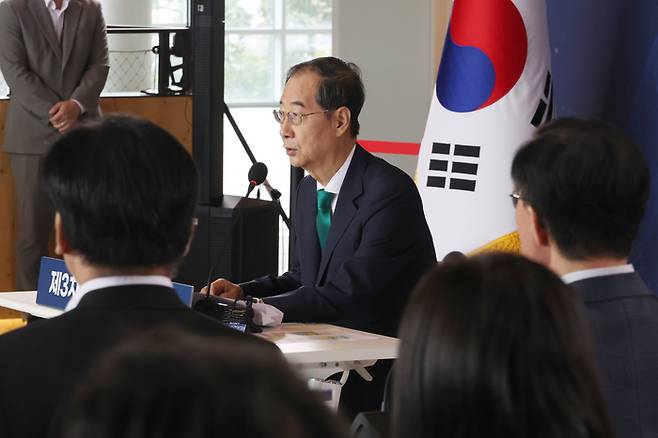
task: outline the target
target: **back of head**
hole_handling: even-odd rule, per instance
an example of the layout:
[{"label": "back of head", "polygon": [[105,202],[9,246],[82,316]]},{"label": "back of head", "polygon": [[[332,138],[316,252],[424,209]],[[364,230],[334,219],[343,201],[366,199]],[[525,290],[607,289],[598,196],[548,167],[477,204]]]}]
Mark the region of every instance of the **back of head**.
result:
[{"label": "back of head", "polygon": [[547,269],[526,259],[508,254],[489,254],[466,260],[442,263],[419,283],[405,311],[400,332],[401,345],[396,368],[393,406],[395,436],[440,437],[569,438],[610,438],[607,416],[594,369],[591,343],[583,316],[575,294]]},{"label": "back of head", "polygon": [[157,334],[152,334],[125,344],[104,357],[78,388],[69,411],[64,437],[69,438],[97,437],[168,438],[341,438],[346,433],[341,420],[332,416],[327,407],[323,406],[292,372],[282,357],[273,355],[271,349],[261,349],[256,345],[231,339],[205,338],[180,332],[174,327]]},{"label": "back of head", "polygon": [[64,235],[72,249],[81,253],[88,262],[95,265],[117,267],[162,266],[175,264],[183,255],[191,234],[198,189],[198,178],[193,160],[180,143],[163,129],[146,120],[124,116],[115,116],[79,128],[63,136],[48,153],[42,170],[43,182],[50,201],[61,217]]},{"label": "back of head", "polygon": [[640,225],[649,191],[649,171],[641,152],[621,131],[601,122],[588,120],[562,119],[548,124],[538,130],[533,139],[518,151],[513,161],[511,174],[516,188],[524,202],[532,206],[560,251],[567,259],[582,260],[600,257],[624,258],[628,256],[632,242]]},{"label": "back of head", "polygon": [[289,69],[287,73],[286,82],[293,76],[301,72],[309,71],[318,75],[321,79],[315,99],[320,106],[327,110],[334,110],[340,107],[347,107],[351,112],[350,127],[351,134],[355,139],[359,132],[360,126],[358,118],[365,100],[365,93],[360,70],[354,63],[349,63],[335,57],[321,57],[295,65]]}]

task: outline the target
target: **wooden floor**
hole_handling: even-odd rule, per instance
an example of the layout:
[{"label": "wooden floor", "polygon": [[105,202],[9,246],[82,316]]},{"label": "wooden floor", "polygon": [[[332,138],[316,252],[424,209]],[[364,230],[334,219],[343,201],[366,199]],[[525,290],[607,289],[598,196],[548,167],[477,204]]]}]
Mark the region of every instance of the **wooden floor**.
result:
[{"label": "wooden floor", "polygon": [[[166,129],[191,151],[192,139],[192,100],[190,96],[159,97],[140,96],[138,97],[105,97],[101,99],[101,106],[105,115],[113,113],[126,113],[140,116],[150,120]],[[8,157],[4,151],[0,151],[0,292],[15,290],[14,283],[15,257],[15,199],[13,183]],[[2,144],[5,126],[5,116],[9,101],[4,99],[0,101],[0,144]],[[16,317],[16,313],[7,313],[0,309],[0,318]]]}]

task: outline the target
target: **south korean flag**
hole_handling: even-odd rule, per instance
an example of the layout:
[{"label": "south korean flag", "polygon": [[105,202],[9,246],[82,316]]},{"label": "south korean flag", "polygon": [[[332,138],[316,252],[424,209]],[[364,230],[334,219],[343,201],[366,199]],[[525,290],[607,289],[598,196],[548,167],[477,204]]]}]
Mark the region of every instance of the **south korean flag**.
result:
[{"label": "south korean flag", "polygon": [[455,0],[425,131],[419,155],[417,174],[426,217],[431,228],[438,260],[451,251],[471,252],[496,241],[503,246],[515,241],[514,212],[507,196],[513,191],[509,174],[512,159],[517,148],[529,139],[536,128],[553,116],[553,94],[545,0]]}]

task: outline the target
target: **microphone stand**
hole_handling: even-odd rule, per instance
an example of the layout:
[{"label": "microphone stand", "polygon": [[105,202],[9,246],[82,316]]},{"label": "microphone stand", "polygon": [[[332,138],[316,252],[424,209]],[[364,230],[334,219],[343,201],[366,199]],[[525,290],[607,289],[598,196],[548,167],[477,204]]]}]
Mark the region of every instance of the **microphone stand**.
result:
[{"label": "microphone stand", "polygon": [[[227,117],[233,129],[252,163],[254,165],[257,161],[253,153],[247,143],[243,135],[225,102],[223,102],[224,113]],[[291,229],[290,220],[283,209],[280,202],[281,192],[271,186],[266,178],[262,185],[263,185],[274,203],[275,203],[278,213],[289,230]]]}]

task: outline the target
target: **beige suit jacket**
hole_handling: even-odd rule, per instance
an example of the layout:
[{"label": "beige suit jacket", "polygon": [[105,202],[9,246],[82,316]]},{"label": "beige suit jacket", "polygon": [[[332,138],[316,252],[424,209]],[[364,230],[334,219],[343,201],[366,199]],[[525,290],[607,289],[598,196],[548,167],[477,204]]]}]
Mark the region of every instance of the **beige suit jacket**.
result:
[{"label": "beige suit jacket", "polygon": [[65,12],[64,27],[60,44],[44,0],[5,0],[0,5],[0,69],[10,88],[10,104],[6,118],[4,148],[8,153],[31,154],[44,154],[60,134],[49,122],[49,111],[56,102],[73,98],[82,104],[88,117],[99,117],[98,98],[105,84],[109,69],[106,29],[100,5],[96,0],[71,0]]}]

